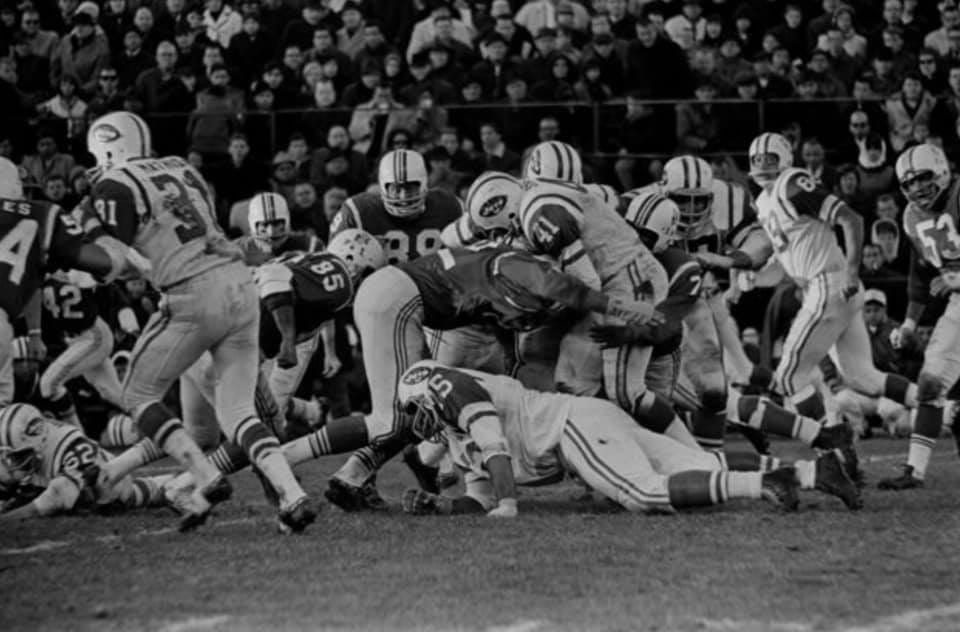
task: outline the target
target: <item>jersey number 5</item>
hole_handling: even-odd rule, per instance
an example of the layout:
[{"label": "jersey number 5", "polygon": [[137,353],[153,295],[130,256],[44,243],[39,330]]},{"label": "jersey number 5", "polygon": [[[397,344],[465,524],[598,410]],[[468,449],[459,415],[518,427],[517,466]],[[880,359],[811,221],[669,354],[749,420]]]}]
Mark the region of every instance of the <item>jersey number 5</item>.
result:
[{"label": "jersey number 5", "polygon": [[334,292],[345,287],[346,282],[342,273],[329,261],[322,261],[310,266],[310,271],[322,278],[321,284],[326,292]]},{"label": "jersey number 5", "polygon": [[0,263],[4,263],[10,266],[9,279],[12,284],[19,285],[25,272],[27,260],[35,239],[39,224],[35,220],[27,219],[21,219],[0,241]]}]

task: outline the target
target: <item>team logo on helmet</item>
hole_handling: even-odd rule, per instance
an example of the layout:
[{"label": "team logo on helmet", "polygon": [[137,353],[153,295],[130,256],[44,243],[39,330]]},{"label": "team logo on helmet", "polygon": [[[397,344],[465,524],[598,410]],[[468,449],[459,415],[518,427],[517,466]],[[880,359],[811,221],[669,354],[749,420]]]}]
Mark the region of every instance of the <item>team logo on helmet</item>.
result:
[{"label": "team logo on helmet", "polygon": [[28,437],[38,437],[43,435],[44,425],[44,420],[39,417],[35,417],[28,422],[24,429],[24,435]]},{"label": "team logo on helmet", "polygon": [[104,123],[97,126],[92,130],[92,135],[98,142],[105,143],[112,142],[120,138],[121,134],[113,125]]},{"label": "team logo on helmet", "polygon": [[418,367],[418,368],[408,371],[403,378],[403,384],[414,385],[424,381],[429,377],[432,371],[430,367]]},{"label": "team logo on helmet", "polygon": [[500,195],[491,198],[483,204],[483,205],[478,211],[478,215],[481,217],[488,218],[496,216],[503,211],[508,201],[506,196]]}]

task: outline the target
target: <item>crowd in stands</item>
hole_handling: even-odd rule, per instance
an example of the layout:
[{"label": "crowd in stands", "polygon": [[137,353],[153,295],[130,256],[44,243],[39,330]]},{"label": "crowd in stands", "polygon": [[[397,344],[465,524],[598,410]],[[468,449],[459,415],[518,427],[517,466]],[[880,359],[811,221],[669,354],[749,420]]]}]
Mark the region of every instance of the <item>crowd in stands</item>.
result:
[{"label": "crowd in stands", "polygon": [[289,199],[295,228],[327,236],[328,222],[345,198],[369,187],[379,155],[392,148],[414,148],[427,155],[431,184],[460,194],[483,169],[519,173],[525,153],[536,142],[558,138],[579,146],[594,177],[623,191],[657,179],[663,159],[682,152],[709,157],[718,177],[746,182],[742,160],[751,138],[762,130],[782,131],[796,146],[796,162],[865,216],[868,239],[863,258],[863,282],[884,292],[884,307],[897,316],[904,310],[908,247],[900,222],[903,204],[892,165],[903,148],[923,141],[941,145],[953,161],[960,157],[960,11],[953,0],[195,0],[0,0],[0,154],[17,161],[37,195],[71,207],[89,190],[84,134],[90,119],[118,108],[138,112],[149,121],[157,153],[186,155],[202,171],[217,193],[221,223],[229,232],[243,225],[230,211],[256,192],[273,189]]}]

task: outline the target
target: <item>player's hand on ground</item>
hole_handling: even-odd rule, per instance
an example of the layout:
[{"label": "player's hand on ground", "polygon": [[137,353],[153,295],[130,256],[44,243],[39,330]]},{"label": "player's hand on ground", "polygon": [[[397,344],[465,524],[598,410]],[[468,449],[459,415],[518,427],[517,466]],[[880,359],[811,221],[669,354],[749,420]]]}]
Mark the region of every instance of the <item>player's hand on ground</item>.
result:
[{"label": "player's hand on ground", "polygon": [[401,498],[401,507],[404,512],[413,515],[434,515],[438,513],[438,501],[440,497],[436,494],[430,493],[418,488],[410,488],[405,490]]},{"label": "player's hand on ground", "polygon": [[298,362],[295,344],[284,341],[281,344],[279,352],[276,359],[277,366],[282,369],[288,369],[296,366]]},{"label": "player's hand on ground", "polygon": [[518,514],[517,502],[516,499],[506,498],[500,500],[497,506],[487,513],[488,516],[498,518],[515,518]]},{"label": "player's hand on ground", "polygon": [[914,329],[911,327],[903,325],[894,329],[890,334],[890,341],[894,349],[901,349],[909,345],[913,339]]},{"label": "player's hand on ground", "polygon": [[325,354],[324,361],[323,377],[328,379],[333,377],[340,371],[342,364],[334,352],[333,353]]}]

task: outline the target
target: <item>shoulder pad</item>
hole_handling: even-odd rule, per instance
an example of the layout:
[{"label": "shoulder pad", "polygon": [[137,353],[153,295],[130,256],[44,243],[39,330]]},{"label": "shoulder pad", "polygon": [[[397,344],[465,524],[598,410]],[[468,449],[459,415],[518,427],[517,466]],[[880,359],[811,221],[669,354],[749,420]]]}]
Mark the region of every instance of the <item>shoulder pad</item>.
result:
[{"label": "shoulder pad", "polygon": [[261,299],[274,294],[284,293],[292,291],[292,280],[293,274],[290,268],[282,263],[276,261],[272,261],[264,264],[255,269],[254,275]]}]

